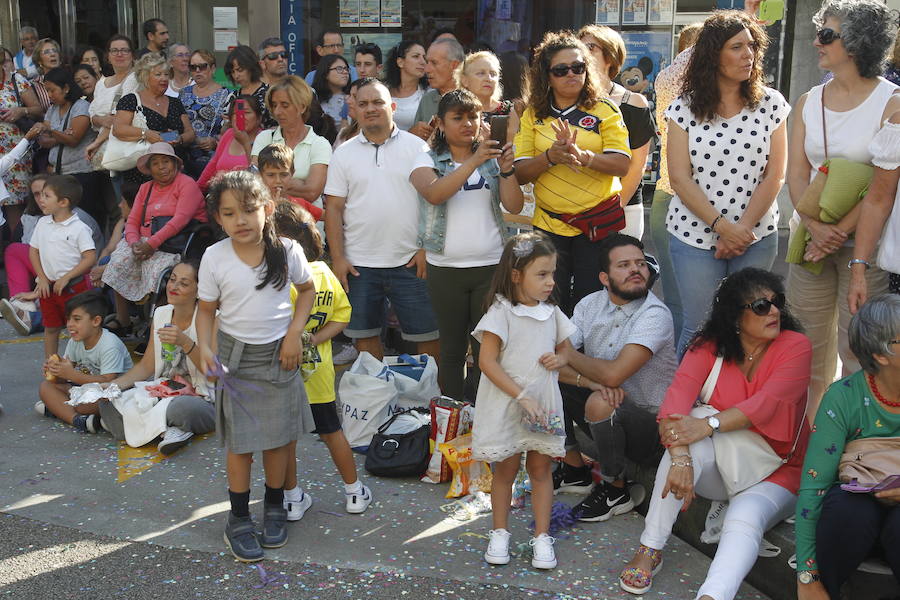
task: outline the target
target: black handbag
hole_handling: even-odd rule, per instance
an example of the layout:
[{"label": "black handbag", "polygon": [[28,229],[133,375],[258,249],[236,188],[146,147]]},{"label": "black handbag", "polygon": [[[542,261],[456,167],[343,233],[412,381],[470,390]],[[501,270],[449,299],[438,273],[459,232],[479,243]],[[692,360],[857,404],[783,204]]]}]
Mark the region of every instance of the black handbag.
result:
[{"label": "black handbag", "polygon": [[[179,233],[170,237],[160,244],[156,250],[180,255],[184,250],[193,231],[203,223],[192,218]],[[172,216],[159,216],[151,218],[149,223],[151,236],[159,232],[172,218]],[[153,184],[152,181],[150,187],[142,205],[142,213],[140,221],[143,222],[144,220],[152,191]]]},{"label": "black handbag", "polygon": [[419,477],[426,471],[430,457],[429,446],[430,424],[426,424],[408,433],[390,434],[385,432],[398,416],[412,412],[417,409],[410,409],[396,414],[379,428],[369,444],[365,462],[365,469],[373,475],[384,477]]},{"label": "black handbag", "polygon": [[[14,123],[21,131],[23,135],[29,131],[37,122],[26,114],[26,115],[17,119]],[[27,108],[22,101],[16,80],[17,77],[14,73],[12,80],[15,96],[20,107]]]}]

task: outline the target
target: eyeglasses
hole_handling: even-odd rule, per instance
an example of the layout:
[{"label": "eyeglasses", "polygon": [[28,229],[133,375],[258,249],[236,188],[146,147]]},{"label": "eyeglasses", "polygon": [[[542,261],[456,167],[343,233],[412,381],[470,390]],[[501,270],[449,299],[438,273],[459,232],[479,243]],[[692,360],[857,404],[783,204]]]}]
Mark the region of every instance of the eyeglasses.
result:
[{"label": "eyeglasses", "polygon": [[549,68],[549,72],[556,77],[564,77],[571,71],[573,74],[578,75],[584,74],[586,70],[586,64],[583,62],[575,62],[570,65],[560,64]]},{"label": "eyeglasses", "polygon": [[337,66],[329,68],[329,71],[335,71],[339,73],[349,73],[349,67],[345,66]]},{"label": "eyeglasses", "polygon": [[205,63],[191,64],[189,66],[189,70],[193,72],[204,71],[210,67],[209,63],[203,62]]},{"label": "eyeglasses", "polygon": [[325,44],[322,45],[323,48],[330,49],[340,49],[344,48],[344,44],[342,41],[341,43]]},{"label": "eyeglasses", "polygon": [[273,61],[279,59],[286,59],[289,54],[285,51],[278,52],[272,52],[264,55],[263,58],[267,60]]},{"label": "eyeglasses", "polygon": [[47,48],[41,51],[42,56],[43,55],[48,55],[59,54],[59,50],[55,48]]},{"label": "eyeglasses", "polygon": [[816,37],[820,44],[824,45],[828,45],[841,38],[841,34],[835,31],[831,28],[823,28],[816,31]]},{"label": "eyeglasses", "polygon": [[774,306],[780,311],[784,310],[785,302],[785,296],[782,294],[776,294],[772,300],[765,298],[760,298],[741,306],[741,308],[748,308],[752,310],[754,314],[761,316],[765,316],[769,314],[772,306]]},{"label": "eyeglasses", "polygon": [[181,53],[177,53],[173,55],[173,57],[182,58],[190,58],[191,54],[192,53],[183,52]]},{"label": "eyeglasses", "polygon": [[132,50],[129,48],[111,48],[108,52],[112,55],[122,55],[131,54]]}]

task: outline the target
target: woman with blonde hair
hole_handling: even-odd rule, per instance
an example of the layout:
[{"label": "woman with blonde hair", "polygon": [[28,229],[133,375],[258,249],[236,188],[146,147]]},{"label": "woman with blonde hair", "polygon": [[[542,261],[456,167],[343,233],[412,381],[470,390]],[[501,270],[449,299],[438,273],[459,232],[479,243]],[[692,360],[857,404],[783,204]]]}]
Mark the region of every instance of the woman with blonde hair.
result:
[{"label": "woman with blonde hair", "polygon": [[458,86],[472,92],[481,101],[483,119],[488,125],[492,116],[510,115],[514,105],[512,101],[503,99],[503,89],[500,83],[501,77],[501,65],[496,55],[489,51],[485,50],[468,54],[465,59],[458,67],[455,76]]}]

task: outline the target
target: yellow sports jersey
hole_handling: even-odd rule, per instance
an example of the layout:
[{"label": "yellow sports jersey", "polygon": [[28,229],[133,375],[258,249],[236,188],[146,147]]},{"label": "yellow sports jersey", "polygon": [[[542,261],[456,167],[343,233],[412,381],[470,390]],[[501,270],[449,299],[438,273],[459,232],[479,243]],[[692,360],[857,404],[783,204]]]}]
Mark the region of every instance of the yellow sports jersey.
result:
[{"label": "yellow sports jersey", "polygon": [[[309,263],[317,295],[304,331],[315,333],[329,322],[349,323],[351,315],[351,306],[341,283],[326,264],[322,260]],[[303,369],[315,371],[304,381],[309,404],[320,404],[335,401],[335,373],[332,358],[332,348],[331,339],[316,346],[317,355],[313,362],[303,364]],[[296,289],[291,286],[291,302],[295,305],[297,294]]]},{"label": "yellow sports jersey", "polygon": [[[619,107],[605,98],[588,110],[581,106],[573,106],[563,111],[551,108],[551,116],[541,120],[535,118],[534,109],[530,106],[523,114],[519,131],[515,137],[515,159],[535,158],[550,148],[557,138],[551,124],[559,117],[565,120],[578,131],[576,143],[579,147],[599,154],[613,152],[631,157],[627,133]],[[562,214],[582,213],[621,191],[621,184],[618,177],[580,166],[576,172],[566,165],[557,165],[549,168],[534,181],[534,191],[536,206],[532,222],[536,227],[564,236],[574,236],[580,234],[579,230],[547,215],[543,209]]]}]

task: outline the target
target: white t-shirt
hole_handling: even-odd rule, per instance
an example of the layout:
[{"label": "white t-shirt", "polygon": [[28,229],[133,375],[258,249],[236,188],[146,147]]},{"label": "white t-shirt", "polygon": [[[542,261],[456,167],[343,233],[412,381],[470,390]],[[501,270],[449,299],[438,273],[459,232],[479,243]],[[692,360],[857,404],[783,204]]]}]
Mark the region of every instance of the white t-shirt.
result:
[{"label": "white t-shirt", "polygon": [[286,334],[294,313],[290,297],[290,283],[302,284],[311,279],[311,271],[302,249],[297,243],[286,238],[280,238],[287,252],[288,274],[288,283],[279,290],[270,284],[262,289],[256,289],[265,269],[264,263],[255,267],[249,266],[236,255],[230,238],[226,238],[208,248],[202,257],[199,275],[199,299],[208,302],[219,302],[219,328],[243,343],[261,345],[278,340]]},{"label": "white t-shirt", "polygon": [[[787,117],[791,107],[777,90],[766,87],[764,96],[755,110],[748,107],[729,119],[717,117],[712,121],[701,121],[690,113],[688,100],[680,95],[666,110],[666,117],[688,134],[693,179],[720,214],[731,222],[737,222],[743,214],[752,195],[761,180],[768,161],[773,133]],[[684,205],[676,194],[670,203],[667,215],[667,230],[679,240],[693,247],[709,250],[715,248],[718,237],[707,224]],[[772,202],[768,210],[753,228],[757,241],[768,235],[777,233],[778,211],[777,202]]]},{"label": "white t-shirt", "polygon": [[434,168],[425,140],[394,127],[390,137],[379,146],[370,143],[362,133],[340,146],[333,154],[324,193],[328,195],[346,198],[344,214],[344,254],[354,266],[377,268],[392,268],[405,265],[417,251],[419,202],[417,193],[409,180],[411,173],[419,167]]},{"label": "white t-shirt", "polygon": [[[494,217],[491,205],[491,191],[488,183],[476,168],[470,176],[465,185],[446,202],[446,224],[444,253],[426,252],[426,259],[429,264],[442,267],[465,268],[485,266],[498,264],[503,250],[503,244]],[[454,170],[460,167],[460,163],[454,163]]]},{"label": "white t-shirt", "polygon": [[412,95],[402,98],[396,97],[392,97],[392,101],[396,104],[396,108],[393,114],[394,123],[403,131],[407,131],[416,123],[414,118],[416,113],[421,99],[425,92],[423,88],[418,88]]},{"label": "white t-shirt", "polygon": [[63,357],[73,362],[76,370],[88,375],[123,374],[132,368],[133,364],[129,352],[120,338],[108,330],[103,329],[100,338],[92,348],[87,349],[82,341],[69,340],[66,347]]},{"label": "white t-shirt", "polygon": [[50,214],[40,218],[30,239],[29,245],[38,249],[42,268],[49,281],[56,281],[77,266],[81,260],[83,252],[96,249],[92,236],[91,230],[75,213],[63,222],[55,222]]},{"label": "white t-shirt", "polygon": [[110,78],[106,77],[100,79],[95,86],[94,97],[91,102],[89,112],[91,117],[115,114],[118,101],[124,96],[131,93],[137,93],[138,89],[138,83],[135,77],[134,73],[129,73],[120,84],[109,87],[106,85]]}]

